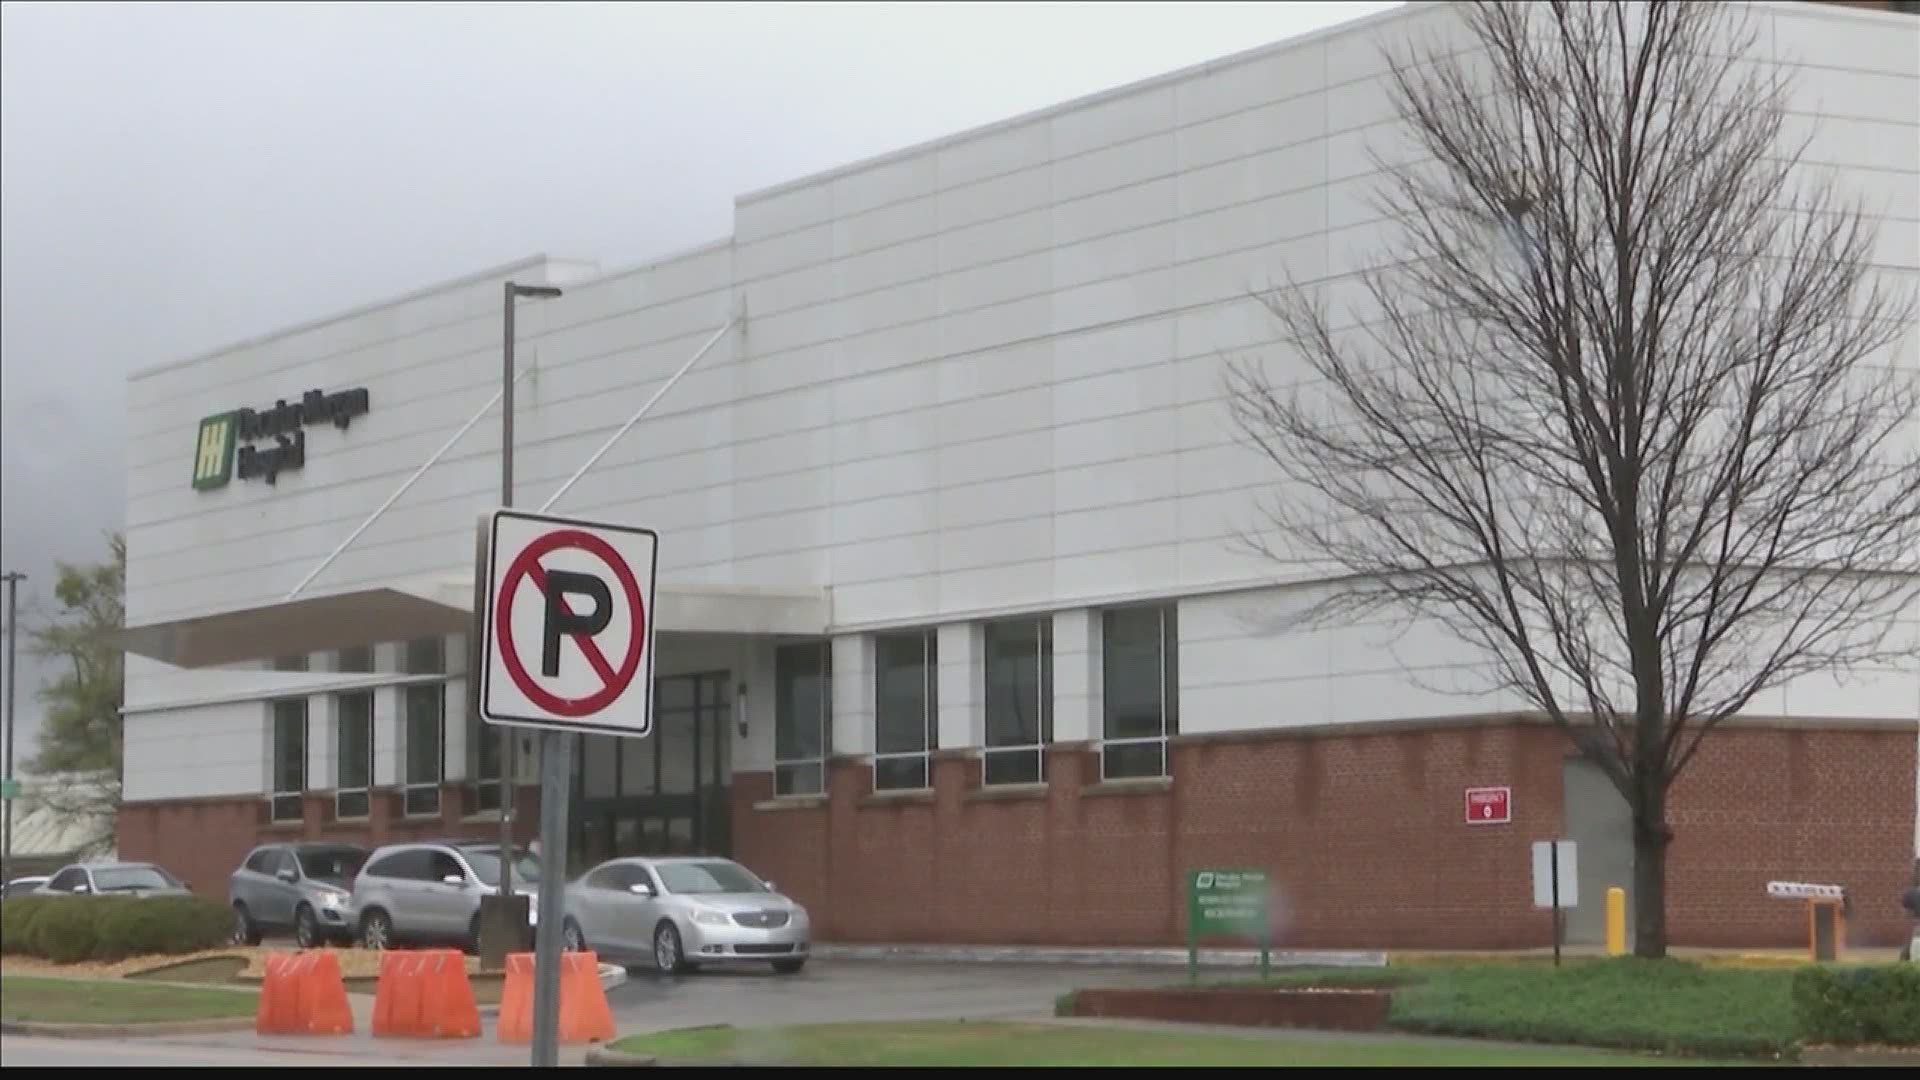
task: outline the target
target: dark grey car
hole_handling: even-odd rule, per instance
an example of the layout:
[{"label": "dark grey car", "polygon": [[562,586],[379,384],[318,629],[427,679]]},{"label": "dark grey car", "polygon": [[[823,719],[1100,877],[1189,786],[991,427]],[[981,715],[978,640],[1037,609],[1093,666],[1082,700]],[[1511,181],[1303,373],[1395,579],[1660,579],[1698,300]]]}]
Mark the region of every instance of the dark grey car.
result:
[{"label": "dark grey car", "polygon": [[269,934],[291,933],[299,947],[310,948],[327,941],[345,941],[353,938],[355,927],[351,904],[351,883],[369,855],[365,848],[335,843],[279,843],[257,846],[230,877],[229,900],[234,913],[233,940],[238,944],[254,945]]}]

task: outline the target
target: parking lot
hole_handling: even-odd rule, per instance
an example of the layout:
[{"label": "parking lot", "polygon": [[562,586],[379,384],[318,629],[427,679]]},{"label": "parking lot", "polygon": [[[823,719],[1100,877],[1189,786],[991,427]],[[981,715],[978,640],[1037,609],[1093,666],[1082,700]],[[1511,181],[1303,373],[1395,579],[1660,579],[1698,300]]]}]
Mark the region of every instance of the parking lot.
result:
[{"label": "parking lot", "polygon": [[[1055,996],[1075,987],[1178,980],[1178,969],[1157,968],[1146,970],[1065,965],[981,963],[940,964],[819,959],[797,975],[777,977],[764,969],[704,971],[680,977],[660,977],[640,969],[607,995],[622,1035],[709,1024],[748,1026],[876,1020],[1013,1018],[1048,1014]],[[362,1021],[353,1035],[340,1037],[260,1037],[249,1032],[104,1041],[4,1037],[0,1058],[6,1066],[53,1065],[323,1065],[343,1057],[407,1065],[524,1065],[528,1049],[495,1042],[490,1019],[482,1039],[447,1043],[371,1038],[361,1007]],[[562,1061],[578,1063],[584,1051],[568,1047]]]}]

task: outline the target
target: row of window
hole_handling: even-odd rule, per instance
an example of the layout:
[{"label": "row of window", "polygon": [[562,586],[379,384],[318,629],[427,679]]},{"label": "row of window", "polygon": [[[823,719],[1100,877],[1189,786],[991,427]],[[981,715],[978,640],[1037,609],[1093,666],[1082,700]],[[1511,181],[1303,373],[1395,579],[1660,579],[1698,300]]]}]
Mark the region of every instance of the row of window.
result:
[{"label": "row of window", "polygon": [[[1100,735],[1103,779],[1146,778],[1167,775],[1167,738],[1178,733],[1177,623],[1173,604],[1114,608],[1102,613],[1103,718]],[[985,623],[983,782],[990,785],[1040,783],[1046,779],[1046,748],[1053,740],[1053,635],[1050,615]],[[939,749],[938,632],[928,629],[878,635],[874,642],[875,696],[874,785],[877,790],[921,790],[930,786],[929,755]],[[818,794],[824,790],[825,762],[831,755],[831,648],[826,641],[780,647],[776,653],[775,791],[777,795]]]},{"label": "row of window", "polygon": [[[410,816],[438,816],[445,772],[446,682],[410,684],[402,689],[401,778],[403,812]],[[374,691],[358,690],[335,694],[335,818],[346,820],[368,817],[374,783]],[[304,816],[304,793],[308,790],[309,698],[280,699],[271,703],[272,729],[270,816],[273,821],[298,821]],[[468,745],[471,810],[484,812],[500,808],[504,734],[494,726],[469,722]],[[407,643],[402,670],[410,675],[446,675],[445,646],[441,639],[424,639]],[[373,649],[362,647],[340,651],[335,670],[346,673],[373,672]],[[307,670],[305,656],[276,660],[276,670]]]}]

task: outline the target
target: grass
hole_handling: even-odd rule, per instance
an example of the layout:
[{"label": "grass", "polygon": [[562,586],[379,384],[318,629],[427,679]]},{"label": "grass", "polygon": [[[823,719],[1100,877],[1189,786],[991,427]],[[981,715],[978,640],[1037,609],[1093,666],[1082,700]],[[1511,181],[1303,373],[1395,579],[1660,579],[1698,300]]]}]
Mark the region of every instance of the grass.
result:
[{"label": "grass", "polygon": [[110,1024],[204,1020],[254,1016],[258,996],[252,993],[143,984],[121,980],[93,980],[52,977],[8,976],[0,979],[0,1018],[10,1021]]},{"label": "grass", "polygon": [[[1546,963],[1425,963],[1404,967],[1277,972],[1265,986],[1382,986],[1394,988],[1388,1026],[1402,1031],[1681,1054],[1752,1057],[1792,1056],[1796,1051],[1796,1027],[1791,994],[1793,969],[1704,966],[1680,960],[1652,961],[1625,958],[1570,960],[1559,970]],[[1242,980],[1218,985],[1260,985],[1258,980]]]},{"label": "grass", "polygon": [[1596,1051],[1551,1048],[1439,1045],[1403,1040],[1370,1041],[1347,1039],[1240,1037],[1104,1027],[1006,1023],[920,1022],[841,1024],[755,1029],[712,1027],[630,1037],[613,1045],[619,1051],[653,1056],[666,1063],[771,1064],[830,1067],[1174,1066],[1178,1067],[1273,1066],[1457,1067],[1479,1065],[1526,1067],[1671,1065],[1677,1062]]},{"label": "grass", "polygon": [[897,1024],[842,1024],[766,1029],[709,1028],[630,1038],[615,1045],[619,1050],[653,1055],[667,1062],[770,1063],[829,1066],[1162,1066],[1185,1067],[1272,1066],[1457,1067],[1479,1065],[1522,1067],[1671,1065],[1677,1062],[1600,1051],[1524,1047],[1443,1045],[1395,1039],[1224,1036],[1214,1033],[1186,1035],[1157,1030],[1008,1023],[925,1022]]}]

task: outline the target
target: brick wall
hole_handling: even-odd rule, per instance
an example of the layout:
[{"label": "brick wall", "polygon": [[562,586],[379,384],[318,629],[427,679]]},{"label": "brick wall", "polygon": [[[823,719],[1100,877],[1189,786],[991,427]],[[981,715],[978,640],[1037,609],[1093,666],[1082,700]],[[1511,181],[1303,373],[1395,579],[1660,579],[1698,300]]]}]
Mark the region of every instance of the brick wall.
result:
[{"label": "brick wall", "polygon": [[[463,821],[462,788],[450,784],[442,789],[441,815],[428,818],[403,816],[399,791],[373,791],[368,818],[362,821],[335,821],[332,792],[307,793],[302,821],[269,823],[266,800],[257,796],[131,803],[121,806],[116,827],[119,858],[157,863],[188,882],[201,895],[225,899],[229,877],[252,847],[262,843],[289,841],[337,841],[369,846],[413,840],[453,837],[498,838],[498,821]],[[515,841],[529,843],[537,833],[539,794],[537,786],[517,789]]]},{"label": "brick wall", "polygon": [[[732,788],[735,855],[809,907],[824,938],[847,941],[1175,945],[1183,940],[1185,870],[1206,865],[1265,866],[1279,887],[1278,944],[1295,947],[1450,948],[1536,947],[1550,940],[1547,916],[1530,908],[1528,845],[1561,831],[1563,735],[1541,725],[1515,724],[1362,734],[1284,733],[1182,739],[1174,747],[1172,784],[1100,784],[1098,759],[1085,747],[1061,746],[1050,752],[1048,785],[1011,790],[981,788],[977,761],[957,753],[936,758],[932,792],[876,796],[865,764],[835,762],[829,798],[773,802],[768,773],[737,773]],[[1716,732],[1673,790],[1669,918],[1675,944],[1758,947],[1804,945],[1806,920],[1800,905],[1764,898],[1766,881],[1788,879],[1844,884],[1853,896],[1849,933],[1855,944],[1901,943],[1910,925],[1896,900],[1913,873],[1915,739],[1913,731],[1802,731],[1743,728]],[[401,818],[397,793],[378,792],[367,823],[332,823],[330,794],[310,795],[303,823],[270,826],[258,797],[129,804],[118,821],[121,856],[162,863],[207,895],[223,896],[228,876],[251,845],[273,839],[333,839],[375,844],[434,836],[494,837],[497,824],[461,821],[460,789],[448,787],[440,818]],[[1473,827],[1461,823],[1463,788],[1485,783],[1513,787],[1513,825]],[[538,826],[538,790],[523,788],[516,837],[528,843]]]},{"label": "brick wall", "polygon": [[[1180,741],[1171,786],[1099,785],[1097,758],[1081,747],[1053,751],[1048,786],[1004,793],[979,788],[977,762],[949,755],[936,762],[933,792],[907,797],[873,795],[866,766],[842,761],[831,769],[831,798],[767,808],[771,782],[765,773],[735,777],[735,854],[810,907],[823,937],[836,940],[1064,944],[1180,944],[1184,872],[1205,865],[1264,866],[1280,888],[1277,942],[1294,947],[1459,948],[1537,947],[1550,940],[1547,916],[1531,909],[1528,846],[1560,831],[1565,737],[1549,727],[1520,724],[1339,736],[1280,733]],[[1909,924],[1895,901],[1912,869],[1914,733],[1742,729],[1717,732],[1673,791],[1669,916],[1676,945],[1798,946],[1805,943],[1804,909],[1763,896],[1766,880],[1785,878],[1845,884],[1855,897],[1849,928],[1855,944],[1903,942]],[[1513,825],[1468,827],[1462,821],[1463,788],[1483,783],[1513,786]]]}]

